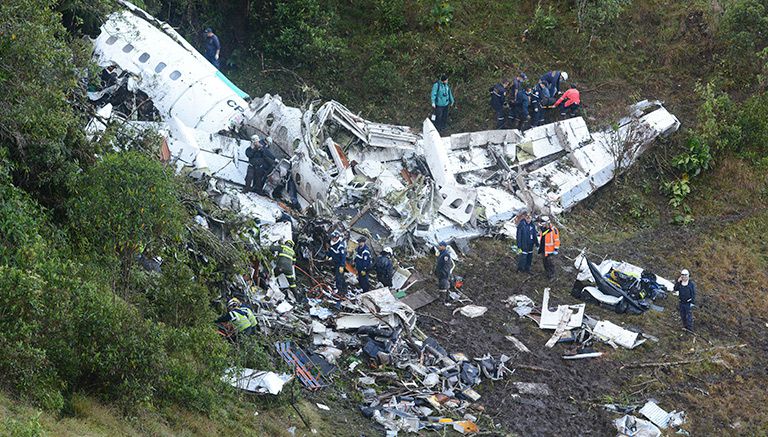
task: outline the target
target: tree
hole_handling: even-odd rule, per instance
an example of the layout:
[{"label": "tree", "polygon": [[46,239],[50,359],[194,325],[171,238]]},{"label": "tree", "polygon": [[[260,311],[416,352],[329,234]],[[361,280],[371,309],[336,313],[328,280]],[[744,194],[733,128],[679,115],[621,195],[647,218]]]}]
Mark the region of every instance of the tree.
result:
[{"label": "tree", "polygon": [[107,258],[116,257],[119,261],[121,276],[120,290],[125,291],[131,266],[136,256],[141,253],[155,254],[161,252],[164,244],[178,244],[182,238],[184,212],[176,196],[175,184],[172,173],[157,161],[139,152],[111,153],[80,177],[73,188],[75,195],[70,203],[71,231],[83,249],[99,249]]}]

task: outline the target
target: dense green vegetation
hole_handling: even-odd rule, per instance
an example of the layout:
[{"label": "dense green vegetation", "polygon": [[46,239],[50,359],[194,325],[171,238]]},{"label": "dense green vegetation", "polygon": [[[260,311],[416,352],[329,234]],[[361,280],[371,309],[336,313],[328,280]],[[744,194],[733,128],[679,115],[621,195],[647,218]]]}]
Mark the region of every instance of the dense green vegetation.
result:
[{"label": "dense green vegetation", "polygon": [[[228,392],[218,378],[232,360],[255,364],[267,362],[258,344],[234,353],[213,331],[211,300],[219,294],[222,281],[239,272],[244,255],[235,248],[214,251],[206,262],[190,256],[187,248],[214,244],[210,234],[193,227],[188,199],[189,187],[153,158],[140,152],[112,153],[107,140],[93,144],[82,133],[88,117],[83,81],[99,72],[89,61],[89,47],[80,37],[97,29],[101,17],[116,6],[105,0],[20,0],[0,4],[0,384],[13,395],[47,411],[66,412],[81,393],[99,398],[132,413],[177,407],[216,415],[221,406],[216,399]],[[145,7],[181,30],[192,42],[200,43],[200,30],[211,24],[224,42],[225,72],[252,94],[279,93],[296,105],[312,97],[334,98],[373,119],[416,125],[428,114],[427,93],[432,80],[443,71],[450,74],[460,106],[450,120],[455,131],[490,128],[487,86],[522,69],[531,77],[550,69],[564,69],[583,86],[589,123],[597,125],[612,121],[625,105],[646,96],[665,99],[687,128],[656,153],[656,187],[627,189],[629,202],[639,206],[648,193],[664,192],[675,211],[673,220],[684,225],[697,217],[687,200],[703,176],[726,160],[741,160],[754,171],[767,165],[768,122],[763,114],[768,102],[768,0],[695,0],[690,2],[609,0],[510,2],[423,0],[277,0],[262,2],[242,0],[145,0]],[[159,273],[142,269],[138,257],[160,256],[165,260]],[[37,419],[8,425],[35,436]],[[637,206],[638,219],[648,211]]]}]

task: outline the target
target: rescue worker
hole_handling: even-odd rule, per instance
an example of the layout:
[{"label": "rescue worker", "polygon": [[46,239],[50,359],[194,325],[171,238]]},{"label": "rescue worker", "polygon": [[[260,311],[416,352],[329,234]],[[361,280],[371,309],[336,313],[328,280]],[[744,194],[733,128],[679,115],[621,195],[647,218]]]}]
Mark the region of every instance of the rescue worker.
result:
[{"label": "rescue worker", "polygon": [[490,88],[490,104],[495,113],[496,119],[496,129],[503,129],[505,125],[505,115],[504,107],[506,102],[507,88],[511,82],[507,79],[503,79],[498,83]]},{"label": "rescue worker", "polygon": [[555,102],[554,106],[558,108],[560,112],[560,116],[569,118],[577,115],[580,105],[580,94],[576,84],[571,84],[570,89],[568,90]]},{"label": "rescue worker", "polygon": [[674,290],[678,292],[679,302],[679,312],[684,328],[689,331],[693,332],[693,320],[692,309],[695,303],[696,289],[694,281],[690,280],[690,275],[688,269],[683,269],[679,277],[674,286]]},{"label": "rescue worker", "polygon": [[531,271],[533,253],[534,247],[538,247],[538,233],[534,224],[532,223],[530,214],[527,211],[522,213],[520,222],[517,224],[516,243],[519,253],[517,271],[520,272],[530,273]]},{"label": "rescue worker", "polygon": [[434,272],[438,281],[438,291],[444,294],[445,303],[450,303],[451,300],[448,291],[450,287],[450,278],[454,265],[451,255],[448,249],[448,244],[444,241],[438,242],[438,250],[437,259]]},{"label": "rescue worker", "polygon": [[270,251],[277,254],[275,270],[275,275],[277,276],[283,273],[288,281],[290,290],[292,292],[296,290],[296,283],[295,268],[296,256],[294,248],[294,243],[292,239],[287,239],[280,245],[274,245],[270,247]]},{"label": "rescue worker", "polygon": [[531,126],[540,126],[544,124],[544,107],[551,105],[549,91],[546,86],[542,81],[539,81],[532,90],[530,98],[530,111],[532,114]]},{"label": "rescue worker", "polygon": [[220,43],[219,38],[215,35],[210,27],[209,27],[204,30],[206,36],[205,45],[205,52],[204,57],[217,69],[221,68],[220,67],[219,59],[221,46]]},{"label": "rescue worker", "polygon": [[543,216],[540,218],[541,224],[541,229],[539,247],[538,253],[543,254],[543,263],[547,278],[551,280],[555,278],[556,274],[555,259],[559,252],[560,243],[559,232],[557,228],[550,222],[550,218],[547,216]]},{"label": "rescue worker", "polygon": [[448,83],[448,76],[444,73],[433,85],[431,92],[431,103],[434,111],[432,120],[437,130],[441,132],[446,128],[448,115],[448,106],[455,106],[455,100],[450,86]]},{"label": "rescue worker", "polygon": [[515,112],[515,120],[517,123],[517,127],[521,130],[526,130],[529,117],[530,94],[531,90],[531,87],[521,87],[516,96],[515,101],[514,114]]},{"label": "rescue worker", "polygon": [[519,72],[517,76],[515,78],[512,84],[512,88],[511,92],[512,92],[511,96],[516,96],[519,91],[519,90],[523,88],[523,85],[528,79],[526,74],[522,72]]},{"label": "rescue worker", "polygon": [[330,246],[328,254],[333,263],[336,291],[342,294],[346,294],[347,290],[347,286],[344,274],[346,266],[346,258],[347,254],[346,249],[346,245],[339,231],[333,231],[331,234]]},{"label": "rescue worker", "polygon": [[527,81],[527,75],[521,71],[514,79],[511,84],[511,86],[508,90],[507,95],[508,101],[508,105],[510,109],[508,115],[509,123],[510,127],[514,127],[517,115],[515,111],[515,102],[519,91],[524,88],[524,82]]},{"label": "rescue worker", "polygon": [[242,192],[255,192],[264,196],[263,188],[267,178],[274,168],[276,163],[276,158],[269,149],[268,144],[272,139],[268,137],[266,140],[260,139],[258,135],[251,136],[251,146],[244,152],[250,161],[245,180],[245,186]]},{"label": "rescue worker", "polygon": [[566,72],[556,71],[550,71],[541,76],[540,80],[544,82],[548,88],[549,94],[551,98],[555,98],[560,91],[560,85],[561,81],[568,81],[568,75]]},{"label": "rescue worker", "polygon": [[368,273],[371,267],[372,261],[371,252],[367,246],[365,237],[361,237],[357,240],[358,246],[356,250],[354,261],[358,282],[363,293],[370,291],[370,286]]},{"label": "rescue worker", "polygon": [[376,260],[375,267],[378,281],[385,287],[392,287],[392,282],[394,270],[392,258],[393,256],[393,250],[389,247],[385,247]]},{"label": "rescue worker", "polygon": [[239,299],[233,298],[229,300],[227,305],[228,311],[217,319],[216,318],[215,323],[224,323],[228,322],[233,325],[237,334],[245,334],[247,335],[254,334],[257,324],[257,320],[253,311],[249,308],[242,305]]}]

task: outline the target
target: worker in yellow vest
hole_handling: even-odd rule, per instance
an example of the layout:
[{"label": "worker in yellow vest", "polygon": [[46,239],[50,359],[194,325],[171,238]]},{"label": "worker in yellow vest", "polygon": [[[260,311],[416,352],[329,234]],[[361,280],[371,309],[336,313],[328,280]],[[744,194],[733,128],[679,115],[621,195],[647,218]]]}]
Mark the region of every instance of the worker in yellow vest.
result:
[{"label": "worker in yellow vest", "polygon": [[223,323],[228,322],[233,325],[237,334],[254,334],[257,324],[257,320],[253,311],[249,308],[242,305],[239,299],[233,298],[229,300],[227,305],[228,311],[216,320],[215,323]]},{"label": "worker in yellow vest", "polygon": [[273,253],[277,253],[275,272],[275,275],[284,274],[288,281],[291,291],[296,290],[296,285],[295,266],[296,256],[294,248],[294,242],[290,239],[286,239],[282,245],[273,245],[270,249]]},{"label": "worker in yellow vest", "polygon": [[560,246],[559,230],[551,223],[549,216],[542,216],[540,219],[541,226],[540,231],[540,236],[539,253],[543,255],[543,263],[547,278],[554,279],[556,275],[555,257],[558,255]]}]

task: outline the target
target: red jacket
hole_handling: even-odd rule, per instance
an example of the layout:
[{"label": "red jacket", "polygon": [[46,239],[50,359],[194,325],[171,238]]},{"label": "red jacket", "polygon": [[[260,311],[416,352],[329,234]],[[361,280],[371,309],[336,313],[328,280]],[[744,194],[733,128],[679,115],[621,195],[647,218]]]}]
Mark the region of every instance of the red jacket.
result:
[{"label": "red jacket", "polygon": [[555,102],[554,106],[558,106],[561,102],[565,101],[565,107],[569,107],[573,104],[580,104],[580,94],[577,88],[570,88]]}]

